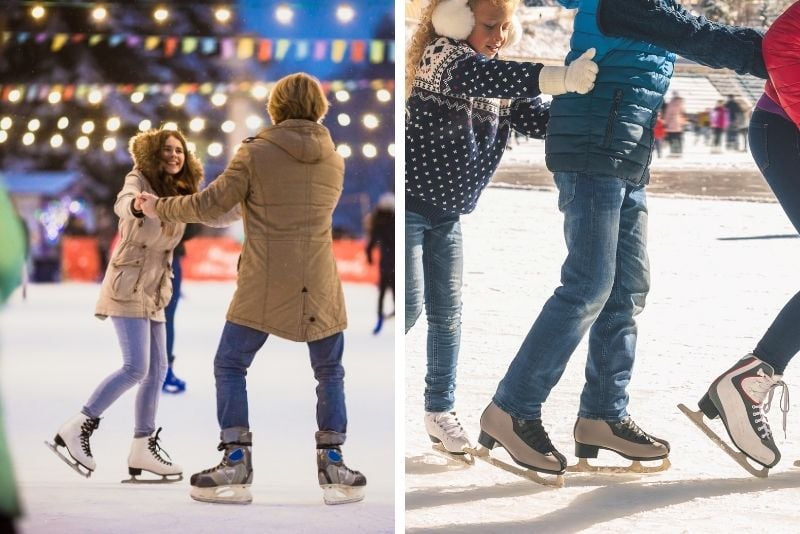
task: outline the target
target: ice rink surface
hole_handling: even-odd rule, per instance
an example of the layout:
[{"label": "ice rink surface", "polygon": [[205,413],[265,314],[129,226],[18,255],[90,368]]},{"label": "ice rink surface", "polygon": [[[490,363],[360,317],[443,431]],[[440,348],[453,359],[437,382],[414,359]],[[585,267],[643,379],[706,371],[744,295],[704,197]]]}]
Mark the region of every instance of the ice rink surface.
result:
[{"label": "ice rink surface", "polygon": [[[765,480],[753,478],[709,441],[676,407],[679,402],[695,406],[713,379],[752,349],[783,304],[799,290],[800,240],[777,203],[661,197],[649,197],[649,247],[651,266],[651,292],[639,322],[637,359],[630,388],[630,413],[643,429],[670,441],[672,468],[664,473],[644,476],[568,475],[563,489],[546,488],[480,462],[471,468],[445,464],[431,449],[423,424],[425,326],[423,319],[406,337],[406,532],[500,533],[617,532],[693,533],[759,531],[796,532],[800,514],[800,469],[791,464],[800,457],[800,407],[794,399],[788,417],[788,435],[784,438],[777,394],[769,417],[783,459]],[[541,307],[557,285],[565,250],[556,191],[488,188],[476,211],[462,219],[465,248],[464,312],[456,407],[460,419],[474,441],[478,438],[480,416]],[[582,385],[587,346],[584,339],[543,408],[543,421],[555,446],[574,463],[572,432]],[[796,400],[800,361],[791,363],[784,377]],[[604,450],[596,463],[614,464],[623,461]]]},{"label": "ice rink surface", "polygon": [[349,419],[348,440],[343,450],[346,463],[367,475],[367,498],[359,503],[337,506],[324,506],[317,481],[315,453],[315,386],[306,345],[270,337],[250,368],[248,386],[254,462],[253,504],[245,506],[198,503],[189,498],[189,475],[220,463],[212,362],[234,284],[185,281],[176,319],[176,373],[189,384],[181,395],[162,395],[157,420],[164,448],[184,470],[183,482],[155,486],[120,484],[127,475],[127,458],[133,431],[133,390],[126,393],[104,415],[90,442],[98,467],[89,480],[81,478],[43,445],[66,419],[78,412],[98,383],[122,362],[112,324],[92,317],[100,285],[71,283],[30,285],[25,302],[18,290],[0,314],[1,380],[8,434],[26,515],[18,524],[22,534],[59,532],[64,534],[169,532],[174,533],[269,532],[304,533],[394,532],[394,320],[388,321],[379,336],[371,335],[376,317],[377,288],[367,284],[345,284],[349,326],[345,333],[345,385]]}]

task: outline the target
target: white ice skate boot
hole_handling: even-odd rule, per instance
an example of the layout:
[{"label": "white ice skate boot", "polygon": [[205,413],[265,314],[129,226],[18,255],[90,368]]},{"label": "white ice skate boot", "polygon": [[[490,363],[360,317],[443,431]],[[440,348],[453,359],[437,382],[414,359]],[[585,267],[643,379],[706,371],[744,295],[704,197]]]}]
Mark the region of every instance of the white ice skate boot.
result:
[{"label": "white ice skate boot", "polygon": [[324,491],[323,497],[325,503],[331,505],[363,501],[366,484],[366,479],[363,474],[347,467],[344,463],[340,448],[336,445],[329,448],[317,448],[317,460],[319,485]]},{"label": "white ice skate boot", "polygon": [[699,407],[708,418],[712,419],[719,415],[734,445],[754,461],[768,468],[777,464],[781,456],[773,438],[771,430],[765,414],[769,411],[775,387],[781,387],[781,409],[783,413],[783,428],[786,429],[786,415],[788,411],[788,388],[779,375],[774,375],[773,367],[749,353],[714,381],[706,394],[699,403]]},{"label": "white ice skate boot", "polygon": [[218,450],[225,452],[222,461],[216,466],[192,475],[190,481],[192,488],[190,495],[195,500],[214,503],[247,504],[252,503],[252,494],[248,491],[253,479],[252,458],[252,434],[245,428],[234,427],[225,429],[221,432],[221,442],[218,446]]},{"label": "white ice skate boot", "polygon": [[[177,482],[183,479],[181,466],[172,463],[169,456],[159,443],[159,435],[162,429],[160,427],[154,435],[134,438],[131,447],[128,459],[128,471],[132,478],[121,481],[125,483],[162,483]],[[161,476],[161,479],[143,479],[135,478],[145,471]]]},{"label": "white ice skate boot", "polygon": [[472,448],[471,442],[465,431],[456,416],[455,412],[425,412],[425,427],[430,439],[434,444],[434,449],[450,455],[459,456],[466,455],[465,448]]},{"label": "white ice skate boot", "polygon": [[[88,478],[97,466],[92,454],[89,439],[94,431],[99,427],[100,418],[91,418],[79,412],[60,427],[54,439],[54,444],[45,441],[46,445],[74,470],[81,475]],[[57,447],[65,447],[69,458],[63,454]]]}]

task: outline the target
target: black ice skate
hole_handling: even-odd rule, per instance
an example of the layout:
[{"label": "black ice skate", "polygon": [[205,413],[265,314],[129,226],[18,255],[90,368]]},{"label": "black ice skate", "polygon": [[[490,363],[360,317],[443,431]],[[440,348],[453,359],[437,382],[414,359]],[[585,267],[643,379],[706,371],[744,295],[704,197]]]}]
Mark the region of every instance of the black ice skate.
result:
[{"label": "black ice skate", "polygon": [[245,428],[230,428],[222,430],[221,435],[222,440],[217,449],[225,452],[222,461],[216,466],[192,475],[190,482],[192,487],[190,495],[193,499],[204,502],[234,504],[251,504],[253,495],[248,491],[253,479],[252,456],[252,434]]},{"label": "black ice skate", "polygon": [[357,502],[363,500],[366,486],[366,479],[363,474],[347,467],[344,463],[341,451],[337,445],[329,448],[317,448],[318,482],[323,491],[323,497],[325,504],[331,505]]},{"label": "black ice skate", "polygon": [[[96,467],[96,463],[92,455],[89,439],[94,431],[99,427],[100,418],[91,418],[79,412],[60,427],[54,439],[54,443],[44,442],[52,451],[81,476],[89,478]],[[58,447],[64,447],[69,457],[63,454]]]},{"label": "black ice skate", "polygon": [[[679,409],[719,447],[750,474],[762,478],[767,476],[770,468],[780,461],[780,453],[775,443],[765,414],[769,411],[775,387],[781,387],[781,409],[783,413],[783,428],[786,429],[786,415],[789,407],[788,388],[779,375],[775,375],[771,366],[750,354],[737,362],[734,366],[718,377],[698,404],[700,410],[694,411],[682,404],[678,405]],[[709,419],[720,418],[732,443],[740,451],[736,451],[703,421],[703,414]],[[748,459],[760,465],[753,466]]]},{"label": "black ice skate", "polygon": [[[122,483],[148,484],[159,483],[171,483],[183,480],[181,465],[173,464],[167,452],[159,445],[159,435],[162,429],[160,427],[154,435],[134,438],[128,458],[128,462],[130,478],[122,481]],[[161,477],[156,479],[148,478],[136,478],[141,475],[143,470]]]},{"label": "black ice skate", "polygon": [[[532,420],[514,419],[492,402],[483,412],[480,422],[481,430],[478,441],[480,445],[477,449],[466,449],[473,456],[501,469],[543,485],[558,487],[564,487],[564,474],[567,465],[566,458],[552,445],[540,419]],[[525,468],[525,470],[493,457],[489,452],[497,445],[503,447],[515,463]],[[544,478],[538,473],[545,473],[557,475],[553,478]]]},{"label": "black ice skate", "polygon": [[[568,467],[566,471],[575,472],[604,473],[610,474],[631,473],[654,473],[664,471],[670,467],[668,456],[670,449],[669,443],[665,440],[657,438],[645,432],[628,416],[617,422],[581,418],[579,417],[574,425],[575,454],[579,462]],[[609,450],[631,461],[629,466],[602,466],[589,464],[588,459],[598,457],[599,449]],[[659,465],[642,465],[641,461],[651,461],[662,460]]]}]

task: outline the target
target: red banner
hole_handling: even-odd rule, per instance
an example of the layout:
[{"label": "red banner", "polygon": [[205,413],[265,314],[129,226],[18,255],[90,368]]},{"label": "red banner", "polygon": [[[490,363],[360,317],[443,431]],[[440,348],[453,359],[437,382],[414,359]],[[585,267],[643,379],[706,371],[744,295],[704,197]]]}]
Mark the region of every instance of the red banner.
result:
[{"label": "red banner", "polygon": [[[187,253],[182,262],[184,278],[190,280],[235,280],[237,274],[236,269],[241,246],[236,240],[224,237],[197,237],[185,242]],[[339,274],[342,281],[378,284],[378,253],[374,254],[372,266],[366,263],[365,244],[362,240],[336,240],[333,244]]]},{"label": "red banner", "polygon": [[97,239],[93,237],[75,236],[63,236],[61,243],[61,278],[65,281],[88,281],[93,282],[100,279],[100,259]]}]

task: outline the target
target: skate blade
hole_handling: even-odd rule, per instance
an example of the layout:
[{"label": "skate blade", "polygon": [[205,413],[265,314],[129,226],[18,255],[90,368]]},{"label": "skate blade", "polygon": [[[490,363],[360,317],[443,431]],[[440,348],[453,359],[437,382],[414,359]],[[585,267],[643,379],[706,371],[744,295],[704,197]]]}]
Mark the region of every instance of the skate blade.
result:
[{"label": "skate blade", "polygon": [[227,486],[221,486],[206,488],[192,487],[190,494],[191,498],[198,501],[203,502],[225,504],[250,504],[252,501],[252,495],[248,489],[249,485],[231,485]]},{"label": "skate blade", "polygon": [[593,465],[589,463],[587,458],[579,458],[577,463],[566,467],[567,472],[584,473],[621,474],[649,474],[661,472],[670,468],[671,464],[668,458],[662,458],[660,465],[643,465],[641,461],[635,460],[628,466],[607,466]]},{"label": "skate blade", "polygon": [[126,484],[165,484],[179,482],[183,480],[182,474],[178,474],[176,475],[159,475],[162,477],[157,479],[147,478],[139,478],[135,475],[131,475],[130,479],[125,479],[120,482]]},{"label": "skate blade", "polygon": [[541,485],[559,488],[564,487],[565,483],[565,477],[561,474],[554,475],[551,477],[545,477],[533,470],[519,467],[493,457],[487,447],[479,446],[475,449],[468,448],[464,450],[475,458],[479,459],[493,466]]},{"label": "skate blade", "polygon": [[323,499],[326,505],[331,505],[344,504],[349,503],[358,502],[364,499],[365,493],[365,486],[350,486],[339,484],[327,484],[320,487],[323,489]]},{"label": "skate blade", "polygon": [[721,438],[707,425],[703,419],[704,415],[701,410],[694,411],[690,409],[682,403],[677,406],[708,438],[718,446],[744,469],[753,476],[761,478],[767,478],[770,469],[766,467],[757,468],[748,461],[748,457],[742,451],[736,451]]},{"label": "skate blade", "polygon": [[63,461],[68,465],[76,472],[80,475],[85,478],[89,478],[92,474],[92,470],[90,470],[86,467],[74,460],[65,456],[58,450],[58,446],[54,444],[44,440],[44,444],[51,450]]},{"label": "skate blade", "polygon": [[463,453],[460,454],[449,451],[440,443],[436,443],[432,445],[433,450],[448,459],[471,466],[475,464],[475,457],[469,452],[473,449],[465,448]]}]

